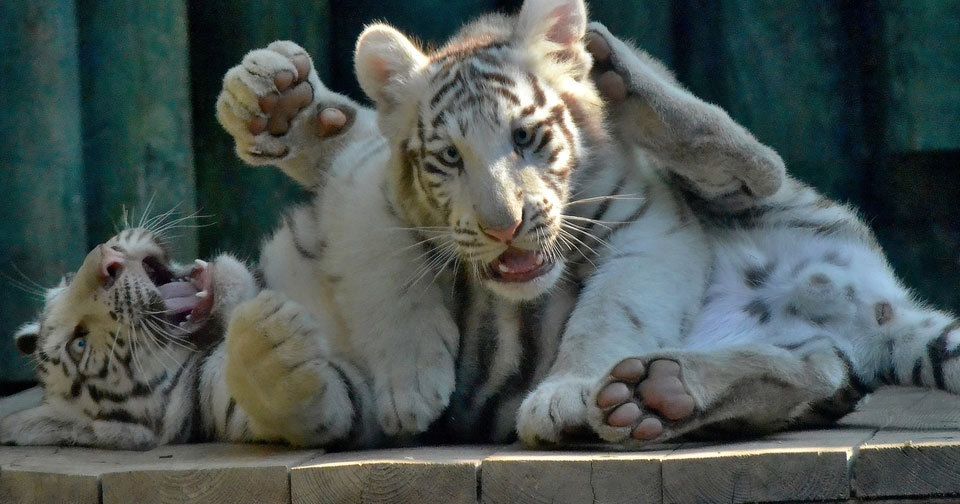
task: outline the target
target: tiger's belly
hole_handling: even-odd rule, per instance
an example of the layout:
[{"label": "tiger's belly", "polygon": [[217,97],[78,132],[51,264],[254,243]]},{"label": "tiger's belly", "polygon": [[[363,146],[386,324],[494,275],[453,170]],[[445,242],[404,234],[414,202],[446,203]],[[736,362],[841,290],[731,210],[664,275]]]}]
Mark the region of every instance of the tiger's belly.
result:
[{"label": "tiger's belly", "polygon": [[684,343],[687,348],[706,350],[735,345],[763,343],[786,347],[797,346],[817,338],[826,338],[839,348],[847,350],[870,336],[876,329],[876,301],[896,290],[892,276],[875,274],[889,268],[879,255],[871,252],[864,245],[840,237],[819,235],[812,231],[793,229],[760,229],[750,230],[728,230],[718,234],[714,272],[701,311]]}]

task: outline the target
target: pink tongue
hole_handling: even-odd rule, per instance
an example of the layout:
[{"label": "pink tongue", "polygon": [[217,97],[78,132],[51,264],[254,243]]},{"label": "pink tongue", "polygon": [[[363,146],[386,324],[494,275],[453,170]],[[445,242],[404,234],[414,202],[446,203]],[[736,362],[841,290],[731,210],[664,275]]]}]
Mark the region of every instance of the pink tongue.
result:
[{"label": "pink tongue", "polygon": [[191,311],[199,304],[200,299],[196,297],[197,289],[189,282],[172,282],[158,287],[161,296],[164,300],[167,310],[174,313],[181,313]]},{"label": "pink tongue", "polygon": [[531,251],[527,251],[519,249],[510,248],[498,258],[498,261],[508,268],[514,273],[523,273],[531,271],[538,267],[537,260],[537,254]]},{"label": "pink tongue", "polygon": [[191,296],[189,297],[185,297],[165,299],[165,304],[168,311],[179,314],[180,313],[191,311],[196,308],[200,301],[196,296]]}]

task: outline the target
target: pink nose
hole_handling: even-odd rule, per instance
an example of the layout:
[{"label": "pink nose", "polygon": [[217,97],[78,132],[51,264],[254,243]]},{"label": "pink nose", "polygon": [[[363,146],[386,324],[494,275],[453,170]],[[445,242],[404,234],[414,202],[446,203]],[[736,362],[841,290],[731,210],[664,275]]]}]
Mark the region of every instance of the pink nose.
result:
[{"label": "pink nose", "polygon": [[487,228],[480,226],[483,233],[503,243],[509,244],[516,236],[523,222],[518,221],[508,228]]},{"label": "pink nose", "polygon": [[110,247],[103,246],[102,249],[102,257],[100,271],[101,277],[105,280],[110,279],[115,280],[122,271],[125,263],[124,255]]}]

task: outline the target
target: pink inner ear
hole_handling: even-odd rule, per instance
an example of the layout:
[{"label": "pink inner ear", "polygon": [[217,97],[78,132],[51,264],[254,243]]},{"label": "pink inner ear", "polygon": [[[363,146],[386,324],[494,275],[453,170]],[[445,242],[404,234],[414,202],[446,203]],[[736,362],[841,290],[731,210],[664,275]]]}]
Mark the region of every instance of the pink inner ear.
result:
[{"label": "pink inner ear", "polygon": [[578,41],[582,35],[582,29],[585,25],[585,20],[581,19],[580,13],[575,2],[571,2],[556,8],[550,13],[549,17],[554,18],[554,22],[551,28],[547,34],[547,39],[552,42],[564,45],[570,45]]},{"label": "pink inner ear", "polygon": [[376,56],[371,59],[370,66],[375,78],[382,84],[386,84],[392,74],[389,62],[381,56]]}]

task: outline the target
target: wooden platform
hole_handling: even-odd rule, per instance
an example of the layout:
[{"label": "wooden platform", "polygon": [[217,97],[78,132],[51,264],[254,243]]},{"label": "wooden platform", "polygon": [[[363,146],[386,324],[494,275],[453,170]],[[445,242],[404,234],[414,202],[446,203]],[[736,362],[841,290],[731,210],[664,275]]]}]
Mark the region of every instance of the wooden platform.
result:
[{"label": "wooden platform", "polygon": [[[836,429],[787,433],[755,441],[724,444],[688,444],[653,447],[643,451],[618,451],[589,447],[560,451],[526,451],[516,447],[433,448],[325,454],[318,451],[295,451],[280,447],[215,444],[164,447],[147,452],[115,452],[89,449],[0,447],[0,503],[17,502],[126,503],[439,503],[642,503],[728,502],[915,501],[960,502],[960,397],[934,391],[890,388],[876,393]],[[19,409],[37,400],[35,391],[0,401],[0,414]]]}]

